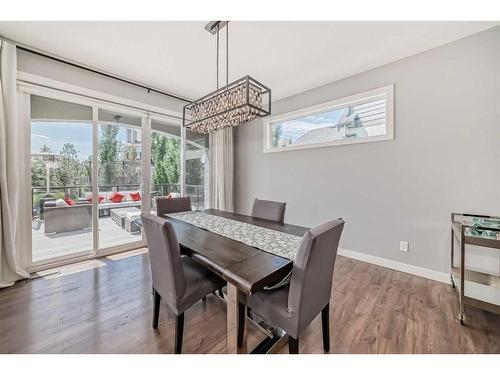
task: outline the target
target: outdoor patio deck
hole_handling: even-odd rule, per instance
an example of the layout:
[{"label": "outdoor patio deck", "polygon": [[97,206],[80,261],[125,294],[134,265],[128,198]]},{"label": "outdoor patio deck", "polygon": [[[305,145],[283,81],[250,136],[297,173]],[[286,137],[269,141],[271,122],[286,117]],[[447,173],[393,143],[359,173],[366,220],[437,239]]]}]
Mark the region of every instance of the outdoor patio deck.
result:
[{"label": "outdoor patio deck", "polygon": [[[62,256],[84,252],[92,249],[92,229],[72,231],[61,233],[44,235],[44,223],[38,219],[33,219],[32,224],[33,254],[33,261],[36,262]],[[140,232],[134,233],[130,233],[123,229],[109,217],[99,218],[99,234],[100,248],[106,248],[118,245],[139,241],[141,240],[141,236]]]}]

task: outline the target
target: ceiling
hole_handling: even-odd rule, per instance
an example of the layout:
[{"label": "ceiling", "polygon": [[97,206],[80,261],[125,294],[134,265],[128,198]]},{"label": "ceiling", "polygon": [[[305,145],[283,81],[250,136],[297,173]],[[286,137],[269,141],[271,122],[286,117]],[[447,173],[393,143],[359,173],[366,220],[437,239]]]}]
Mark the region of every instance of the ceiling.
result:
[{"label": "ceiling", "polygon": [[[496,26],[499,22],[280,22],[234,21],[229,24],[229,81],[234,80],[248,74],[272,89],[273,100],[285,97],[380,66]],[[0,35],[51,53],[192,99],[200,97],[215,89],[216,83],[216,38],[203,29],[206,22],[163,22],[0,22]],[[224,32],[221,37],[221,44],[225,45]]]}]

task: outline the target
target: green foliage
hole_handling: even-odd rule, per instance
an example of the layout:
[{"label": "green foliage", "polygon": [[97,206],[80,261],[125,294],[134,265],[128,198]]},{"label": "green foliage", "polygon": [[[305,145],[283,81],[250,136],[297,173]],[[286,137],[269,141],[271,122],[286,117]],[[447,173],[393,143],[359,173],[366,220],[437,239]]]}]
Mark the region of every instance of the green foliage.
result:
[{"label": "green foliage", "polygon": [[46,168],[44,162],[40,160],[32,160],[31,168],[32,186],[37,187],[46,185]]},{"label": "green foliage", "polygon": [[[98,156],[100,168],[99,174],[103,180],[98,182],[105,185],[128,184],[140,184],[139,178],[141,170],[140,155],[137,145],[131,144],[121,151],[121,147],[118,137],[119,127],[110,125],[102,125],[99,143]],[[157,132],[152,132],[151,155],[153,170],[153,184],[180,184],[180,178],[181,162],[180,158],[181,150],[181,143],[179,139],[162,135]],[[91,183],[92,171],[92,155],[88,156],[87,160],[81,162],[78,157],[78,152],[73,144],[65,143],[57,160],[57,167],[51,170],[50,185],[55,186],[80,185],[82,179],[87,183]],[[191,185],[202,185],[204,180],[204,165],[200,159],[186,160],[186,184]],[[44,187],[46,183],[46,166],[43,160],[32,160],[32,187]],[[43,145],[40,151],[51,153],[50,147]],[[69,189],[65,194],[70,194]]]},{"label": "green foliage", "polygon": [[283,131],[282,126],[283,125],[279,124],[277,125],[272,127],[272,132],[271,137],[272,147],[276,148],[277,147],[284,147],[292,144],[292,139],[283,137]]},{"label": "green foliage", "polygon": [[191,159],[186,161],[186,185],[203,185],[204,179],[204,165],[201,159]]},{"label": "green foliage", "polygon": [[273,126],[272,131],[272,146],[275,147],[279,147],[280,141],[281,138],[283,133],[282,126],[283,125],[279,124],[275,126]]},{"label": "green foliage", "polygon": [[180,140],[163,136],[156,132],[152,132],[151,153],[152,163],[154,167],[153,178],[153,184],[175,184],[179,183],[180,177],[180,153],[181,149]]},{"label": "green foliage", "polygon": [[101,128],[101,138],[99,144],[99,156],[100,165],[105,185],[112,185],[117,183],[116,179],[119,174],[119,168],[120,164],[118,160],[119,154],[119,143],[117,137],[119,129],[118,127],[111,125],[103,125]]},{"label": "green foliage", "polygon": [[92,183],[92,155],[89,155],[86,161],[83,163],[82,168],[82,176],[84,176],[88,177],[89,184],[91,185]]},{"label": "green foliage", "polygon": [[137,145],[133,144],[128,144],[122,156],[122,160],[120,166],[122,177],[122,184],[139,184],[142,182],[140,181],[141,163],[138,158],[138,154]]},{"label": "green foliage", "polygon": [[58,161],[58,167],[55,171],[56,180],[58,185],[66,186],[67,185],[77,185],[79,182],[81,170],[81,165],[78,158],[78,153],[76,150],[74,145],[69,143],[65,143],[62,147]]},{"label": "green foliage", "polygon": [[[46,186],[46,179],[47,175],[45,162],[41,160],[35,159],[37,160],[32,160],[31,168],[32,186],[37,187]],[[44,144],[40,148],[40,152],[51,153],[50,147]],[[55,184],[55,177],[54,172],[52,169],[50,172],[50,180],[51,184]]]}]

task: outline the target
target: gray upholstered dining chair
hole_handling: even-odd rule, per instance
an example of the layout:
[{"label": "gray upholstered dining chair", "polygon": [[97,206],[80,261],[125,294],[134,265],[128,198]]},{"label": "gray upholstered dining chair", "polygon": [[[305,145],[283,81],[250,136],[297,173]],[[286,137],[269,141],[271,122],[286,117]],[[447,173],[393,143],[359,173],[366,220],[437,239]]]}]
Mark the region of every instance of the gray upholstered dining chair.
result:
[{"label": "gray upholstered dining chair", "polygon": [[254,217],[283,223],[285,214],[286,204],[285,202],[280,202],[265,200],[260,200],[256,198],[254,201],[251,216]]},{"label": "gray upholstered dining chair", "polygon": [[182,197],[174,198],[160,197],[156,199],[156,207],[157,215],[159,216],[170,213],[182,212],[187,211],[191,211],[192,209],[190,197]]},{"label": "gray upholstered dining chair", "polygon": [[155,216],[147,214],[141,214],[147,241],[154,292],[153,328],[158,329],[160,303],[162,298],[176,317],[175,326],[175,345],[174,350],[176,354],[181,353],[183,336],[184,320],[184,312],[190,307],[207,295],[224,286],[226,282],[222,279],[189,257],[181,257],[179,246],[173,226],[170,222]]},{"label": "gray upholstered dining chair", "polygon": [[[283,329],[289,336],[289,353],[298,355],[299,347],[299,335],[321,311],[322,318],[323,340],[324,351],[328,352],[330,347],[329,328],[329,304],[331,293],[333,275],[338,246],[344,224],[344,220],[340,218],[320,225],[307,231],[303,237],[294,262],[290,284],[281,288],[270,291],[263,290],[247,297],[246,303],[253,313],[274,326]],[[238,341],[239,346],[243,336],[244,320],[239,324]]]},{"label": "gray upholstered dining chair", "polygon": [[[157,216],[161,216],[166,214],[173,213],[191,211],[192,209],[190,197],[183,197],[173,198],[161,197],[156,199],[156,206]],[[224,298],[223,290],[219,288],[218,293],[221,298]],[[184,254],[183,249],[181,247],[181,253]]]}]

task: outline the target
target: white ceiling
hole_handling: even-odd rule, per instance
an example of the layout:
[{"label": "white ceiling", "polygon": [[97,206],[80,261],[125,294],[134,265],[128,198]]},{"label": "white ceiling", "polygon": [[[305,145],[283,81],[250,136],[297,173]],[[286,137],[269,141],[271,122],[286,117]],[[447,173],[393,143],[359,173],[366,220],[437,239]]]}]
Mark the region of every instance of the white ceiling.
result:
[{"label": "white ceiling", "polygon": [[[499,24],[499,22],[231,22],[229,32],[229,81],[234,80],[248,74],[272,89],[274,100],[285,97],[392,62],[487,29]],[[197,98],[215,89],[215,54],[216,38],[203,29],[206,22],[0,22],[0,35],[46,51],[192,99]]]}]

